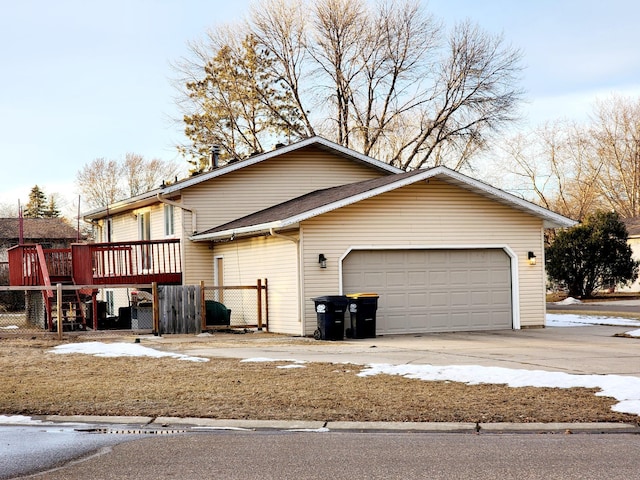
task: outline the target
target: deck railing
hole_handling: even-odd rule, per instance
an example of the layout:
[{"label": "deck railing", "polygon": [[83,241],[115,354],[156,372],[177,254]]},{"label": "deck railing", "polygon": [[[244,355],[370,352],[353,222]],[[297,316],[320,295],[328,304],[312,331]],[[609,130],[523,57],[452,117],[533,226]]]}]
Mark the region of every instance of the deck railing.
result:
[{"label": "deck railing", "polygon": [[96,285],[113,284],[146,283],[176,284],[182,282],[182,270],[179,238],[178,239],[157,240],[84,244],[72,244],[72,259],[75,284],[91,284]]},{"label": "deck railing", "polygon": [[[49,276],[45,274],[47,267],[46,256],[41,246],[33,244],[26,244],[13,247],[8,250],[9,266],[10,285],[15,286],[38,286],[45,285],[50,282]],[[41,264],[44,268],[44,273]]]},{"label": "deck railing", "polygon": [[73,244],[70,249],[44,249],[39,245],[20,245],[9,249],[9,264],[10,284],[16,286],[31,286],[50,285],[52,280],[63,282],[67,280],[79,285],[114,285],[140,283],[180,284],[182,280],[182,265],[179,239],[83,244]]}]

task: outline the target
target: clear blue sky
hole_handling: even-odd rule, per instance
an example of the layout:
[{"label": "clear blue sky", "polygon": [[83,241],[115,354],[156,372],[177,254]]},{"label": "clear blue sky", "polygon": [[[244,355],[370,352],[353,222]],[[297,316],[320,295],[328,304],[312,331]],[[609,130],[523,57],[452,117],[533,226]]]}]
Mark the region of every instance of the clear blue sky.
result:
[{"label": "clear blue sky", "polygon": [[[0,163],[0,203],[17,204],[18,198],[24,203],[32,186],[38,184],[47,194],[58,193],[73,199],[75,173],[85,164],[98,157],[119,158],[131,151],[149,158],[179,159],[174,146],[181,138],[181,126],[170,121],[177,115],[171,81],[175,76],[169,64],[188,53],[187,42],[202,37],[208,28],[236,20],[247,10],[250,0],[120,0],[98,1],[76,0],[0,0]],[[635,0],[529,0],[430,0],[429,9],[448,24],[468,17],[490,32],[503,33],[506,40],[523,51],[525,69],[522,87],[528,92],[524,113],[535,124],[563,117],[584,119],[596,98],[605,98],[614,92],[635,97],[640,96],[640,49],[636,48],[640,3]]]}]

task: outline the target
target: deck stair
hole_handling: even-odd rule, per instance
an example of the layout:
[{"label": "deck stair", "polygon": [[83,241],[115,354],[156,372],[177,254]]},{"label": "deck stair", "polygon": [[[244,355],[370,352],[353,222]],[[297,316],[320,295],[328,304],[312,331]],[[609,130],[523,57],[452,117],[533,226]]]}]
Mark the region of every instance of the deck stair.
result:
[{"label": "deck stair", "polygon": [[[86,312],[83,304],[81,296],[78,290],[66,290],[63,288],[61,305],[62,315],[62,327],[63,331],[67,331],[86,330],[87,324]],[[58,320],[57,296],[47,297],[48,304],[46,307],[48,318],[48,330],[57,332]]]}]

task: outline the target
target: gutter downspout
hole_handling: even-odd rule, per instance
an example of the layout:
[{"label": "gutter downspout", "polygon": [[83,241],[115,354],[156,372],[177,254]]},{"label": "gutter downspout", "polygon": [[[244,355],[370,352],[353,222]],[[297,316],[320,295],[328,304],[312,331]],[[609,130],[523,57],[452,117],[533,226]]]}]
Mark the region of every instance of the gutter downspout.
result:
[{"label": "gutter downspout", "polygon": [[[303,292],[303,288],[301,270],[302,270],[300,250],[300,239],[281,234],[277,232],[272,228],[270,228],[268,233],[272,236],[284,239],[293,242],[296,246],[297,262],[298,266],[297,271],[297,278],[299,294],[298,301],[298,322],[302,324],[304,303],[302,298]],[[302,331],[302,335],[304,336],[304,331]]]},{"label": "gutter downspout", "polygon": [[192,227],[192,234],[196,234],[197,222],[196,210],[192,208],[187,207],[177,202],[166,199],[161,196],[161,193],[157,193],[156,197],[159,202],[177,207],[183,210],[187,211],[191,213]]}]

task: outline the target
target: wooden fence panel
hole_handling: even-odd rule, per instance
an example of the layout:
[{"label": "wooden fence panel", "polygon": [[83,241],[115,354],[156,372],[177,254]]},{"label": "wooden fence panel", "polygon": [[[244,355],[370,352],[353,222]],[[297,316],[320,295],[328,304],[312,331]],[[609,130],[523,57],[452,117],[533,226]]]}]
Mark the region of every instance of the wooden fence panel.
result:
[{"label": "wooden fence panel", "polygon": [[191,285],[183,286],[175,285],[164,285],[158,287],[159,312],[159,334],[179,334],[200,333],[202,324],[201,313],[201,291],[199,286]]}]

